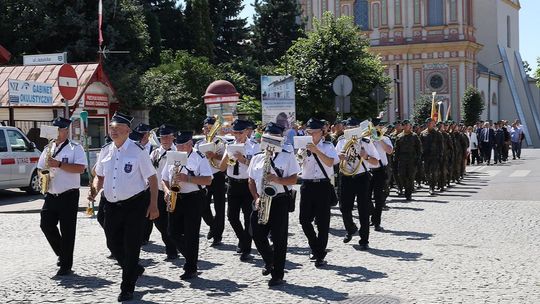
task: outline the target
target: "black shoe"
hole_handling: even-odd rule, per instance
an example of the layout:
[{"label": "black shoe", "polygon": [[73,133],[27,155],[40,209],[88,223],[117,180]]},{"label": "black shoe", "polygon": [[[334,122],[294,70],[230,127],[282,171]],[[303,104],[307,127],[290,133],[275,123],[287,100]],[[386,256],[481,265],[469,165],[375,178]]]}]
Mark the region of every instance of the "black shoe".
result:
[{"label": "black shoe", "polygon": [[367,244],[359,244],[359,250],[364,251],[366,251],[370,249],[369,245]]},{"label": "black shoe", "polygon": [[267,266],[265,266],[265,267],[262,271],[262,275],[265,276],[269,275],[271,272],[273,268],[273,266],[271,265]]},{"label": "black shoe", "polygon": [[243,262],[247,261],[251,259],[251,256],[249,252],[246,252],[242,253],[240,257],[240,261],[244,261]]},{"label": "black shoe", "polygon": [[141,265],[137,265],[136,271],[137,277],[138,277],[142,276],[143,272],[144,274],[145,268]]},{"label": "black shoe", "polygon": [[56,276],[67,276],[73,274],[73,271],[71,269],[65,268],[61,268],[57,271]]},{"label": "black shoe", "polygon": [[343,239],[344,244],[345,243],[349,243],[352,240],[353,236],[353,234],[351,234],[347,233]]},{"label": "black shoe", "polygon": [[407,196],[406,199],[406,201],[412,201],[412,197],[411,196]]},{"label": "black shoe", "polygon": [[189,280],[194,278],[197,277],[197,271],[186,271],[179,277],[183,280]]},{"label": "black shoe", "polygon": [[384,230],[383,227],[379,226],[381,225],[376,225],[374,229],[375,231],[382,232]]},{"label": "black shoe", "polygon": [[221,245],[224,243],[221,240],[221,238],[217,238],[216,236],[210,246],[211,247],[216,247]]},{"label": "black shoe", "polygon": [[178,259],[178,255],[176,254],[167,254],[167,257],[163,260],[168,261],[170,261]]},{"label": "black shoe", "polygon": [[56,265],[60,267],[61,267],[61,262],[60,257],[58,257]]},{"label": "black shoe", "polygon": [[122,291],[119,295],[118,298],[118,302],[120,302],[129,301],[133,299],[133,293],[131,292],[126,292]]},{"label": "black shoe", "polygon": [[210,229],[206,237],[207,237],[208,240],[213,238],[214,237],[212,229]]},{"label": "black shoe", "polygon": [[327,261],[323,258],[318,258],[315,262],[315,267],[319,268],[324,266],[327,265]]},{"label": "black shoe", "polygon": [[271,278],[268,282],[268,286],[271,287],[280,285],[284,284],[285,281],[282,279],[275,278]]}]

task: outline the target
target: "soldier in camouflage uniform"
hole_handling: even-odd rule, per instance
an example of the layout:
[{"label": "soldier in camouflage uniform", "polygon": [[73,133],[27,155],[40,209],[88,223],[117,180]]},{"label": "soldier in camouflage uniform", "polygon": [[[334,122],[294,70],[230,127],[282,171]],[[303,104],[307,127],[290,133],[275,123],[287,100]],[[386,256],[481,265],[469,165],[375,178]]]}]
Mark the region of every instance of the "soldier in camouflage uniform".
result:
[{"label": "soldier in camouflage uniform", "polygon": [[447,121],[441,125],[444,144],[444,167],[442,173],[442,178],[441,183],[443,188],[445,186],[450,187],[451,171],[451,166],[453,162],[454,154],[454,145],[451,137],[449,131],[449,122]]},{"label": "soldier in camouflage uniform", "polygon": [[451,167],[451,180],[455,183],[459,183],[459,172],[461,164],[461,159],[462,149],[459,132],[457,128],[457,124],[454,122],[451,123],[450,133],[454,146],[454,156],[453,161]]},{"label": "soldier in camouflage uniform", "polygon": [[[397,165],[397,160],[395,152],[392,156],[391,160],[392,180],[391,185],[395,185],[396,190],[397,188],[398,194],[399,196],[403,195],[403,188],[402,183],[399,176]],[[397,138],[400,133],[401,133],[403,128],[402,129],[401,121],[397,120],[399,121],[395,121],[393,126],[394,130],[389,136],[395,148]]]},{"label": "soldier in camouflage uniform", "polygon": [[461,161],[459,173],[459,179],[463,179],[464,175],[466,171],[466,166],[468,155],[469,139],[466,133],[466,128],[464,124],[460,122],[459,128],[460,140],[462,149],[461,152]]},{"label": "soldier in camouflage uniform", "polygon": [[409,120],[404,120],[402,123],[404,128],[403,132],[398,135],[396,142],[395,157],[396,155],[397,163],[398,173],[405,191],[405,196],[407,200],[412,200],[412,193],[414,189],[414,180],[416,173],[417,165],[421,157],[422,151],[421,143],[419,138],[416,134],[412,132],[411,126]]},{"label": "soldier in camouflage uniform", "polygon": [[[425,183],[426,179],[424,164],[424,159],[422,155],[417,166],[417,171],[415,179],[416,181],[416,186],[417,190],[422,188],[422,184]],[[413,133],[414,133],[420,137],[420,135],[423,131],[425,127],[422,123],[422,125],[413,124]]]},{"label": "soldier in camouflage uniform", "polygon": [[430,118],[426,119],[427,128],[423,131],[422,131],[420,136],[422,144],[422,156],[424,163],[425,174],[426,174],[425,178],[429,185],[430,189],[429,191],[430,195],[435,195],[435,187],[439,180],[440,164],[442,157],[442,145],[443,139],[441,133],[435,129],[435,122]]},{"label": "soldier in camouflage uniform", "polygon": [[437,182],[437,186],[438,190],[442,192],[445,191],[445,185],[444,181],[445,175],[444,173],[446,169],[446,159],[448,156],[444,131],[444,126],[443,122],[439,121],[436,125],[436,128],[439,133],[441,137],[441,157],[439,161],[439,166]]}]

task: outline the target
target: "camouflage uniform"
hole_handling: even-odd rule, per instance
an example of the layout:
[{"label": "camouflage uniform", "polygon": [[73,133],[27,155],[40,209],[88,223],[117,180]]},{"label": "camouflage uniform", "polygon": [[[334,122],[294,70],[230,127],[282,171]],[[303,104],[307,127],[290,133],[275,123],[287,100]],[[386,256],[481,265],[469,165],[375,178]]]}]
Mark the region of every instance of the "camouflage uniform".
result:
[{"label": "camouflage uniform", "polygon": [[450,185],[451,175],[451,170],[454,157],[454,145],[452,139],[452,138],[449,132],[445,130],[442,134],[443,136],[444,144],[445,148],[444,153],[444,167],[442,173],[443,173],[442,180],[442,185],[444,186],[448,186]]},{"label": "camouflage uniform", "polygon": [[[393,153],[393,154],[390,159],[390,164],[392,176],[392,180],[390,181],[390,185],[393,185],[395,182],[395,187],[398,191],[399,194],[402,194],[403,188],[401,180],[399,176],[399,174],[397,166],[397,160],[396,153]],[[398,135],[402,133],[397,133],[397,130],[396,130],[390,134],[389,137],[391,139],[392,143],[395,147]]]},{"label": "camouflage uniform", "polygon": [[423,154],[422,155],[424,161],[425,177],[426,181],[429,183],[430,189],[430,193],[432,195],[439,180],[440,165],[442,157],[442,148],[443,138],[440,132],[433,128],[431,129],[427,129],[422,132],[420,138],[421,138]]},{"label": "camouflage uniform", "polygon": [[411,199],[414,188],[414,179],[416,174],[417,168],[422,152],[421,142],[418,136],[414,133],[405,131],[397,136],[395,154],[397,161],[397,166],[399,177],[405,190],[405,197],[409,200]]}]

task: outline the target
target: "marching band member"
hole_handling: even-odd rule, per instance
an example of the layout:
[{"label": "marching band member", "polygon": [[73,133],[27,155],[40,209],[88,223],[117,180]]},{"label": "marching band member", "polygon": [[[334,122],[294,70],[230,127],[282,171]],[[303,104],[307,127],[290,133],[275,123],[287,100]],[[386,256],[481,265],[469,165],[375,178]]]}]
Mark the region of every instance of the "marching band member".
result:
[{"label": "marching band member", "polygon": [[158,187],[159,191],[158,196],[158,204],[159,216],[153,222],[161,234],[162,239],[165,245],[166,253],[166,260],[174,260],[178,258],[178,255],[176,247],[174,243],[168,235],[168,222],[167,205],[165,201],[165,196],[162,182],[161,181],[163,172],[166,166],[167,158],[167,153],[170,151],[176,151],[176,146],[173,144],[175,131],[173,127],[166,124],[164,124],[159,127],[160,147],[152,151],[150,155],[153,165],[156,170],[158,181]]},{"label": "marching band member", "polygon": [[373,196],[375,205],[372,213],[371,220],[375,230],[378,231],[382,231],[381,222],[382,209],[384,208],[387,195],[387,192],[385,191],[387,179],[387,173],[388,159],[387,155],[391,155],[393,152],[393,146],[391,141],[388,137],[381,133],[384,124],[380,124],[380,119],[371,119],[381,137],[380,140],[372,141],[380,157],[379,163],[371,167],[372,176],[370,195],[370,199]]},{"label": "marching band member", "polygon": [[[79,203],[80,174],[86,169],[87,161],[85,153],[81,145],[68,139],[71,120],[59,117],[53,120],[53,126],[58,127],[58,135],[55,141],[50,143],[41,154],[37,166],[41,170],[48,167],[51,177],[40,214],[41,218],[40,226],[52,249],[58,257],[57,265],[61,267],[55,275],[60,276],[72,274],[73,254],[75,241],[77,214]],[[60,223],[60,230],[56,227]]]},{"label": "marching band member", "polygon": [[[252,156],[261,150],[259,144],[253,144],[248,141],[248,135],[250,123],[248,121],[236,119],[233,123],[233,134],[235,138],[234,144],[244,144],[245,155],[239,152],[234,155],[235,158],[234,165],[228,165],[229,157],[227,153],[224,153],[220,166],[220,170],[225,171],[228,177],[229,187],[227,191],[228,203],[228,210],[227,217],[239,241],[237,252],[241,253],[240,260],[245,262],[250,258],[252,238],[249,232],[250,218],[252,210],[252,204],[253,198],[249,191],[248,182],[248,174],[247,170]],[[244,227],[240,221],[240,210],[242,210],[244,217]]]},{"label": "marching band member", "polygon": [[[310,258],[315,260],[315,267],[321,267],[325,265],[326,248],[328,240],[329,227],[330,221],[330,211],[334,188],[329,178],[334,175],[333,166],[339,162],[339,159],[332,143],[323,140],[323,129],[325,126],[323,122],[312,117],[307,124],[307,134],[312,136],[314,142],[307,145],[307,157],[304,158],[301,165],[302,169],[302,178],[300,208],[300,223],[305,234],[312,252],[312,256]],[[318,234],[316,233],[312,222],[315,221],[318,230]]]},{"label": "marching band member", "polygon": [[[210,229],[207,236],[208,239],[213,239],[211,246],[218,246],[222,244],[222,235],[224,230],[225,214],[225,173],[219,170],[218,166],[223,156],[223,149],[221,148],[214,152],[210,151],[205,153],[207,160],[217,162],[217,167],[211,166],[213,177],[211,185],[207,187],[206,203],[203,209],[202,217]],[[210,131],[216,122],[215,117],[207,117],[203,123],[203,133],[206,137]],[[195,147],[198,151],[200,145],[208,142],[205,137],[196,143]],[[212,199],[214,205],[215,215],[212,215],[211,206]]]},{"label": "marching band member", "polygon": [[178,151],[188,153],[187,164],[179,169],[178,174],[175,174],[175,165],[170,165],[164,169],[162,176],[166,201],[170,201],[171,193],[171,185],[179,185],[180,191],[177,198],[176,206],[169,215],[169,226],[168,228],[169,236],[176,245],[178,250],[184,257],[186,261],[183,268],[185,272],[179,277],[183,280],[188,280],[197,277],[197,269],[199,246],[199,237],[202,211],[206,198],[206,191],[204,186],[210,185],[212,180],[212,173],[210,165],[207,158],[201,153],[193,149],[192,131],[182,131],[177,134],[175,142]]},{"label": "marching band member", "polygon": [[[276,194],[271,199],[271,204],[269,218],[267,224],[259,224],[259,212],[253,211],[251,218],[251,226],[253,230],[253,239],[257,248],[265,263],[265,267],[261,274],[266,275],[271,274],[271,278],[268,283],[269,286],[279,285],[283,283],[284,270],[287,247],[289,198],[287,186],[291,187],[296,183],[297,175],[300,171],[300,167],[295,158],[292,146],[289,152],[285,150],[267,155],[265,151],[256,154],[253,158],[248,169],[249,181],[249,189],[255,201],[256,211],[260,206],[259,197],[264,193],[265,182],[272,186],[276,190]],[[270,135],[282,137],[283,128],[274,123],[269,123],[265,129],[265,133]],[[273,248],[269,245],[268,237],[270,233],[272,234]],[[270,161],[270,168],[265,168],[266,163]]]},{"label": "marching band member", "polygon": [[[361,250],[367,250],[369,241],[369,220],[371,209],[370,187],[371,175],[369,171],[369,166],[373,166],[379,164],[380,156],[372,142],[369,138],[362,138],[353,146],[358,155],[352,163],[347,160],[343,149],[347,142],[346,138],[341,138],[336,145],[336,150],[340,152],[339,157],[341,161],[347,161],[347,166],[355,168],[360,161],[358,172],[351,176],[342,174],[341,179],[341,188],[340,210],[342,214],[344,225],[347,232],[343,240],[344,243],[348,243],[352,238],[358,229],[353,220],[352,211],[354,207],[354,203],[356,198],[360,222],[360,228],[359,232],[360,238],[359,242]],[[350,118],[345,122],[348,129],[357,127],[361,122],[353,118]]]},{"label": "marching band member", "polygon": [[133,118],[127,115],[116,112],[112,117],[109,129],[109,134],[113,142],[103,147],[97,161],[95,170],[98,180],[95,193],[91,193],[88,198],[93,201],[97,192],[104,188],[103,197],[105,201],[105,232],[108,246],[122,268],[121,294],[117,297],[119,302],[133,299],[133,293],[137,279],[144,272],[144,268],[138,264],[144,226],[142,224],[145,216],[152,220],[158,217],[159,213],[157,205],[158,183],[155,170],[146,151],[143,146],[128,139],[131,130],[130,125]]}]

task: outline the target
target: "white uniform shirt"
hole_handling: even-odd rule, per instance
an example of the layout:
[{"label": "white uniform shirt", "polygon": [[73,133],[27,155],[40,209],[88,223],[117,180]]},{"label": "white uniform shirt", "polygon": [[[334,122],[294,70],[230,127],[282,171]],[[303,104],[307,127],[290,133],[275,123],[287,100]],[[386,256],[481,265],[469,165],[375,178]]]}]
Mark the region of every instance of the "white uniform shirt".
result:
[{"label": "white uniform shirt", "polygon": [[[195,149],[198,150],[199,145],[208,143],[207,142],[205,138],[200,140],[195,144]],[[222,146],[223,147],[218,147],[217,151],[215,153],[219,155],[222,154],[224,154],[224,147]],[[212,174],[214,174],[218,172],[220,172],[219,168],[216,168],[211,165]],[[215,164],[219,167],[220,160],[218,159],[214,159],[214,164]],[[208,160],[209,162],[211,161],[209,160]],[[217,139],[216,137],[215,139]]]},{"label": "white uniform shirt", "polygon": [[144,148],[147,153],[147,154],[151,154],[151,153],[154,149],[151,143],[150,144],[150,140],[145,146],[144,144]]},{"label": "white uniform shirt", "polygon": [[[383,142],[387,145],[393,148],[392,142],[391,141],[387,136],[383,136],[381,140],[379,141],[373,141],[373,143],[377,150],[380,157],[380,161],[381,161],[383,166],[387,166],[388,165],[388,161],[387,154],[384,150],[382,143]],[[376,168],[380,167],[380,165],[378,166],[372,166],[372,168]]]},{"label": "white uniform shirt", "polygon": [[[381,159],[379,153],[372,140],[369,140],[369,144],[363,140],[359,140],[355,146],[356,150],[359,155],[361,149],[364,149],[368,155],[379,160]],[[365,172],[371,168],[377,168],[381,165],[378,164],[374,166],[369,164],[365,159],[362,166],[361,164],[357,175]],[[341,153],[345,146],[347,141],[343,136],[336,145],[336,149],[338,153]],[[354,163],[347,163],[347,168],[350,172],[357,166],[360,159],[357,158]]]},{"label": "white uniform shirt", "polygon": [[[305,158],[301,166],[302,168],[302,179],[308,180],[315,179],[325,179],[325,177],[312,153]],[[322,140],[316,145],[320,151],[328,157],[332,158],[334,161],[333,163],[334,165],[339,163],[339,159],[336,150],[331,142],[325,142]],[[329,178],[332,179],[334,174],[333,166],[327,167],[321,159],[318,159],[321,163]]]},{"label": "white uniform shirt", "polygon": [[149,156],[142,146],[130,140],[126,140],[120,148],[117,148],[114,142],[103,147],[97,160],[95,170],[97,175],[104,177],[104,182],[103,186],[105,198],[112,203],[128,199],[146,189],[148,184],[148,178],[156,174],[156,171],[153,166]]},{"label": "white uniform shirt", "polygon": [[[201,153],[194,150],[190,153],[189,153],[186,166],[181,166],[179,172],[190,176],[189,171],[193,172],[193,176],[202,176],[209,177],[213,178],[212,170],[207,158]],[[205,186],[192,183],[180,182],[180,193],[189,193],[200,190],[205,187]],[[164,170],[162,176],[162,180],[171,183],[175,169],[174,165],[168,165]]]},{"label": "white uniform shirt", "polygon": [[[300,172],[300,167],[293,153],[283,151],[278,153],[277,157],[273,156],[272,157],[274,161],[275,168],[281,172],[281,176],[285,178]],[[249,177],[255,181],[258,193],[262,195],[262,182],[264,166],[265,155],[264,151],[255,155],[252,159],[250,165],[248,169],[248,173]],[[277,184],[272,182],[271,184],[277,189],[277,193],[281,193],[285,192],[283,185]],[[270,173],[277,175],[274,169],[270,167]],[[292,186],[286,186],[290,189]]]},{"label": "white uniform shirt", "polygon": [[[60,168],[49,168],[51,180],[49,184],[49,189],[48,193],[55,194],[59,194],[68,190],[80,188],[80,173],[70,173]],[[70,141],[54,158],[54,159],[63,163],[84,165],[86,168],[87,162],[86,155],[81,145]],[[42,170],[46,165],[46,155],[49,147],[45,147],[44,151],[41,153],[37,167]],[[50,143],[53,145],[51,157],[59,150],[63,143],[56,145],[56,143]]]},{"label": "white uniform shirt", "polygon": [[[163,147],[164,146],[160,146],[158,149],[154,149],[150,155],[150,158],[154,167],[156,170],[157,177],[158,181],[158,187],[160,191],[163,191],[163,186],[161,182],[162,178],[162,173],[166,165],[167,158],[166,151]],[[173,143],[169,151],[176,151],[176,147]],[[157,168],[156,166],[157,163]]]},{"label": "white uniform shirt", "polygon": [[[235,179],[247,179],[248,177],[248,171],[247,173],[248,166],[238,161],[239,167],[238,175],[234,175],[234,165],[232,166],[227,166],[227,176],[231,177]],[[244,156],[249,160],[257,153],[260,152],[260,146],[258,143],[248,140],[244,143],[245,154],[246,153]],[[234,144],[238,144],[235,140]],[[224,156],[225,158],[225,153]]]}]

